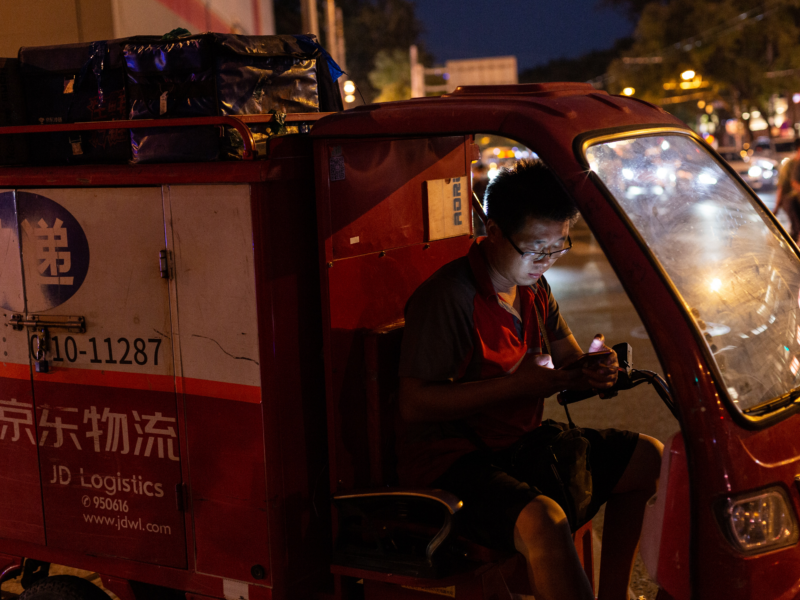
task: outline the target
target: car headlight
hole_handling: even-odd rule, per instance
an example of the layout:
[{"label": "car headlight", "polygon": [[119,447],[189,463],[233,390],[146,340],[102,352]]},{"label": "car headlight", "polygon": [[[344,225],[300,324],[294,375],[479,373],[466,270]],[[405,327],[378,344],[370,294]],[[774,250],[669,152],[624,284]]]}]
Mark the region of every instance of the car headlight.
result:
[{"label": "car headlight", "polygon": [[757,178],[761,176],[762,172],[763,171],[761,167],[757,165],[753,165],[755,166],[750,167],[748,171],[748,175],[754,178]]},{"label": "car headlight", "polygon": [[770,551],[796,543],[798,539],[798,525],[789,500],[782,488],[776,487],[750,493],[728,499],[722,508],[721,520],[731,542],[739,550],[746,553],[758,553]]}]

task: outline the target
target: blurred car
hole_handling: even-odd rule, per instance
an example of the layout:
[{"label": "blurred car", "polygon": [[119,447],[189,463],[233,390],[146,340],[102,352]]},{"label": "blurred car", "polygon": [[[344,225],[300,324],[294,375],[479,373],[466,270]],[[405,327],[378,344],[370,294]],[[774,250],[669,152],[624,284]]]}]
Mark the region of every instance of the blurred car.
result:
[{"label": "blurred car", "polygon": [[774,189],[777,185],[780,166],[779,161],[770,158],[762,157],[749,157],[749,161],[739,160],[727,160],[728,163],[754,191]]},{"label": "blurred car", "polygon": [[781,162],[791,157],[796,151],[794,147],[794,138],[788,137],[774,138],[771,144],[769,138],[763,136],[756,139],[754,143],[754,148],[757,154],[774,159]]}]

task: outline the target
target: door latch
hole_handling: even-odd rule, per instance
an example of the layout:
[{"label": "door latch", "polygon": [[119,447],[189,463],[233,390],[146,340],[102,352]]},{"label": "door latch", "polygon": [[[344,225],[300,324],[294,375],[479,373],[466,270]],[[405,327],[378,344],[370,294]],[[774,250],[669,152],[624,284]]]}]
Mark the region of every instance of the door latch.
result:
[{"label": "door latch", "polygon": [[49,328],[63,329],[72,333],[86,333],[85,317],[77,316],[33,315],[13,314],[7,324],[17,331],[22,331],[27,326],[34,334],[29,341],[31,354],[34,361],[35,371],[39,373],[49,373],[49,362],[46,358],[49,344]]},{"label": "door latch", "polygon": [[81,316],[30,315],[15,314],[9,319],[8,323],[15,331],[22,331],[26,326],[33,329],[50,328],[64,329],[72,333],[85,333],[86,329],[85,324],[85,318]]},{"label": "door latch", "polygon": [[49,373],[49,362],[45,359],[49,341],[47,328],[42,327],[37,331],[37,335],[32,338],[31,343],[31,350],[35,363],[35,369],[37,373]]}]

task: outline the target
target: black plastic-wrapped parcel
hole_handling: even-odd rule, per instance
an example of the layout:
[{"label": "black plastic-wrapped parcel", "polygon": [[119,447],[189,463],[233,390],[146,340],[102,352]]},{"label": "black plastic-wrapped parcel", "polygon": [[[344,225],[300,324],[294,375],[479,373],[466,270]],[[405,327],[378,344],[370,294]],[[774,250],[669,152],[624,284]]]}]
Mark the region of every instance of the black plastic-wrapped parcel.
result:
[{"label": "black plastic-wrapped parcel", "polygon": [[[334,112],[342,110],[341,96],[330,71],[326,54],[311,36],[278,35],[272,36],[250,36],[231,34],[214,34],[218,107],[220,115],[244,115],[278,113]],[[229,159],[241,157],[242,141],[235,129],[226,128],[222,154]],[[258,148],[268,136],[268,127],[254,124],[252,130]],[[297,133],[289,125],[287,133]]]},{"label": "black plastic-wrapped parcel", "polygon": [[[127,45],[124,50],[127,67],[130,108],[129,115],[130,120],[213,116],[217,115],[212,34],[203,34],[165,42]],[[209,161],[218,159],[219,152],[220,128],[211,126],[149,129],[131,129],[132,163],[161,162]]]},{"label": "black plastic-wrapped parcel", "polygon": [[[19,60],[11,58],[0,58],[0,127],[25,125],[25,106],[20,75]],[[27,145],[25,136],[21,134],[0,136],[0,165],[16,165],[25,164],[28,158]]]},{"label": "black plastic-wrapped parcel", "polygon": [[[29,125],[52,124],[123,119],[127,118],[126,76],[123,49],[127,43],[160,39],[145,36],[84,43],[20,48],[19,58]],[[56,133],[38,134],[29,138],[32,162],[42,164],[78,164],[127,161],[130,157],[130,142],[127,129],[90,132]]]}]

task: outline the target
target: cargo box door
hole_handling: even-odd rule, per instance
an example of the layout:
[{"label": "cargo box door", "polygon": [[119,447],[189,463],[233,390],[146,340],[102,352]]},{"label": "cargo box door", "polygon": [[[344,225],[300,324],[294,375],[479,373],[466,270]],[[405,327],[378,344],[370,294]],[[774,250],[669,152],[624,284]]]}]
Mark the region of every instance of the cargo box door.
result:
[{"label": "cargo box door", "polygon": [[26,334],[23,328],[13,326],[13,317],[25,312],[16,197],[13,191],[0,190],[0,313],[3,327],[0,337],[0,491],[0,537],[42,544],[45,543],[39,467],[37,456],[36,435],[31,387],[31,371],[28,355]]},{"label": "cargo box door", "polygon": [[181,484],[180,439],[171,337],[168,279],[162,277],[159,255],[166,247],[161,188],[122,188],[118,189],[54,189],[17,192],[18,215],[27,306],[28,327],[43,495],[47,544],[55,548],[101,556],[116,557],[182,568],[187,567],[184,515],[176,497]]}]

